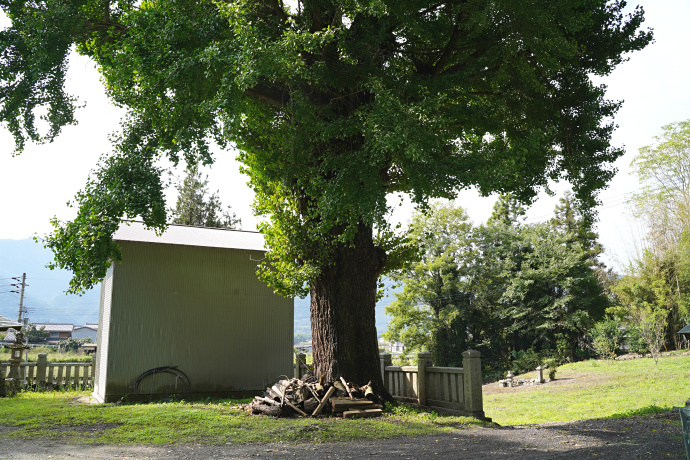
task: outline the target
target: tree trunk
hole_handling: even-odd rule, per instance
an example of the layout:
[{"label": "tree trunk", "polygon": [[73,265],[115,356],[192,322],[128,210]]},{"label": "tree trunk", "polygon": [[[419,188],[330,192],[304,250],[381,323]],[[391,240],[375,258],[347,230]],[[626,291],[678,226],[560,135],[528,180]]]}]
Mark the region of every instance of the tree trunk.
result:
[{"label": "tree trunk", "polygon": [[316,377],[325,376],[326,381],[334,381],[342,376],[348,381],[364,386],[371,380],[376,393],[387,398],[389,394],[384,389],[380,369],[377,335],[375,324],[375,308],[378,278],[383,265],[385,253],[373,243],[372,227],[360,224],[352,246],[341,245],[336,249],[333,263],[325,268],[318,280],[312,283],[310,316],[311,320],[314,369]]}]

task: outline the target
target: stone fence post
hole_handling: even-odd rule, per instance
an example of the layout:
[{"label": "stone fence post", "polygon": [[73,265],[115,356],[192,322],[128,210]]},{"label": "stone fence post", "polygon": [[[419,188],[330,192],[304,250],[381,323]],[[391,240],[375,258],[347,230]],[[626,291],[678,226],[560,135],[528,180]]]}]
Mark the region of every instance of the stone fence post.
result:
[{"label": "stone fence post", "polygon": [[6,396],[5,381],[5,377],[3,374],[2,368],[0,365],[0,398],[4,397]]},{"label": "stone fence post", "polygon": [[295,356],[294,378],[301,379],[304,374],[303,373],[304,366],[306,366],[306,354],[302,353],[300,353],[295,355]]},{"label": "stone fence post", "polygon": [[47,369],[47,353],[39,353],[38,355],[36,369],[36,381],[38,389],[42,389],[45,385],[46,381]]},{"label": "stone fence post", "polygon": [[389,353],[380,353],[380,360],[381,372],[384,388],[390,391],[390,376],[385,372],[385,367],[392,365],[392,355]]},{"label": "stone fence post", "polygon": [[463,351],[463,366],[465,402],[465,410],[476,417],[481,418],[485,417],[483,409],[482,388],[482,382],[480,352],[473,350]]},{"label": "stone fence post", "polygon": [[421,406],[426,406],[427,402],[426,393],[426,367],[431,366],[432,364],[432,356],[433,356],[431,352],[421,352],[417,354],[418,358],[417,389],[418,404]]},{"label": "stone fence post", "polygon": [[538,375],[537,376],[538,383],[542,384],[546,382],[545,381],[543,377],[543,368],[540,366],[539,365],[536,369]]}]

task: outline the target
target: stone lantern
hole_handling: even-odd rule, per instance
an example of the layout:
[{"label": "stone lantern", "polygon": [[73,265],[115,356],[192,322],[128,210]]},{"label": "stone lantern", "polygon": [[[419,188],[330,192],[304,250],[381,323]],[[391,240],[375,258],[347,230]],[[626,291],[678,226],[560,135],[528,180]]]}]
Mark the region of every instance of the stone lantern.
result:
[{"label": "stone lantern", "polygon": [[11,350],[11,356],[9,360],[10,365],[7,377],[7,382],[9,386],[8,390],[13,393],[19,390],[19,381],[21,380],[20,369],[23,351],[29,348],[23,342],[24,337],[21,331],[14,332],[15,338],[15,342],[4,346]]}]

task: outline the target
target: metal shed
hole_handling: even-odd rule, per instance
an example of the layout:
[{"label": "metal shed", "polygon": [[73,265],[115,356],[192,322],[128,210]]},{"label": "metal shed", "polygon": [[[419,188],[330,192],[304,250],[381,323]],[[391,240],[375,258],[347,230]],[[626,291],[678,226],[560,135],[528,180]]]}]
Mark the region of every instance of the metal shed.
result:
[{"label": "metal shed", "polygon": [[94,396],[100,402],[115,401],[133,392],[132,385],[143,372],[162,366],[176,366],[188,376],[192,393],[198,395],[222,395],[260,391],[280,376],[292,374],[292,357],[294,300],[277,295],[256,276],[257,265],[264,257],[263,235],[255,232],[171,225],[161,236],[136,221],[120,227],[114,237],[122,250],[122,261],[111,266],[102,285],[99,317],[97,363]]}]

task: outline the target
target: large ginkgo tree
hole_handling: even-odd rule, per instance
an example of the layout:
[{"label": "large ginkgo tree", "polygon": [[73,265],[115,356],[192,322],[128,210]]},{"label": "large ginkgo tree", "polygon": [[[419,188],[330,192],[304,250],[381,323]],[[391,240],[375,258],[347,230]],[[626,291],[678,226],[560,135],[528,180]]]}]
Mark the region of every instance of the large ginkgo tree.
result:
[{"label": "large ginkgo tree", "polygon": [[[15,136],[18,151],[29,141],[49,141],[74,120],[78,101],[63,91],[68,57],[72,50],[94,59],[110,99],[127,110],[112,153],[103,160],[74,201],[80,212],[72,222],[57,222],[46,242],[55,252],[57,265],[73,270],[72,291],[90,287],[104,275],[109,260],[117,260],[120,252],[110,237],[123,217],[141,217],[148,225],[164,230],[166,217],[159,158],[196,164],[213,162],[209,142],[236,149],[256,195],[255,213],[268,216],[261,228],[269,251],[259,274],[282,295],[310,294],[315,373],[381,386],[374,316],[378,277],[407,260],[410,248],[388,227],[389,195],[401,192],[420,205],[433,197],[452,197],[461,189],[474,186],[483,194],[506,191],[527,202],[551,180],[568,179],[580,201],[589,206],[614,173],[611,164],[623,151],[609,145],[619,101],[605,100],[605,88],[593,84],[590,77],[608,74],[632,52],[650,44],[652,32],[641,29],[643,9],[627,9],[623,0],[476,0],[454,1],[390,0],[164,0],[0,0],[0,6],[12,24],[0,33],[0,119]],[[50,130],[38,132],[35,114],[43,112]]]}]

